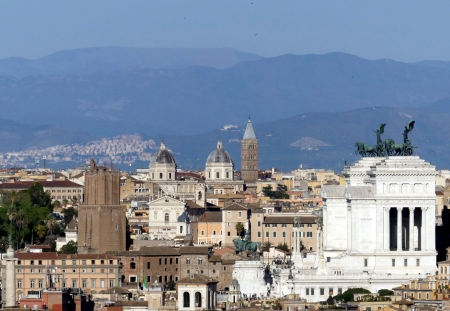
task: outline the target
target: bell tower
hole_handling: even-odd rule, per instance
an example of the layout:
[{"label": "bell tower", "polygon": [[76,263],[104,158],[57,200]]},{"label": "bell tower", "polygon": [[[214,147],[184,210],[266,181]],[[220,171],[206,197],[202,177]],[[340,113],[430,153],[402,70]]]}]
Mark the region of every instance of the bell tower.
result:
[{"label": "bell tower", "polygon": [[241,178],[246,184],[251,183],[255,183],[258,179],[258,140],[255,135],[251,121],[249,117],[244,135],[241,141]]}]

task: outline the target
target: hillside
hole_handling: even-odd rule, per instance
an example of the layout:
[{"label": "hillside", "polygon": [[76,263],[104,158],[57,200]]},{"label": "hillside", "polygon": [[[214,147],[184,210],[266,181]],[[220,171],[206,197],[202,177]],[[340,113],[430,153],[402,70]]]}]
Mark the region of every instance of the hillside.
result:
[{"label": "hillside", "polygon": [[150,68],[154,69],[169,68],[185,68],[196,65],[210,67],[220,69],[231,67],[242,61],[250,61],[262,59],[262,57],[254,54],[243,52],[229,48],[216,49],[158,48],[138,48],[116,47],[99,47],[97,48],[88,48],[60,51],[44,57],[34,60],[16,57],[9,58],[0,60],[0,75],[12,76],[18,78],[25,77],[31,75],[88,75],[100,72],[107,72],[119,70],[125,68]]},{"label": "hillside", "polygon": [[[340,171],[343,167],[345,159],[350,164],[361,157],[354,154],[355,150],[354,143],[359,140],[371,144],[376,144],[376,137],[373,131],[382,123],[387,123],[383,139],[391,138],[398,142],[402,142],[402,133],[405,125],[411,120],[416,120],[415,128],[409,135],[415,147],[415,153],[439,168],[447,168],[450,161],[450,129],[447,125],[450,116],[435,112],[418,109],[377,107],[360,109],[351,111],[328,113],[307,113],[267,123],[254,123],[255,132],[259,140],[260,156],[260,167],[265,168],[276,167],[285,171],[296,168],[300,165],[321,168],[330,168]],[[185,168],[202,168],[209,153],[215,148],[216,142],[219,137],[223,140],[225,149],[230,152],[237,168],[240,168],[240,145],[239,141],[243,134],[243,121],[239,128],[231,131],[218,130],[194,136],[165,138],[166,145],[173,150],[178,164]]]},{"label": "hillside", "polygon": [[214,129],[230,123],[241,123],[249,115],[260,122],[267,122],[302,113],[339,111],[378,106],[407,107],[421,107],[441,99],[450,97],[450,70],[384,60],[371,61],[343,53],[331,53],[323,55],[306,55],[302,56],[288,55],[248,62],[242,62],[231,68],[223,69],[195,66],[182,69],[123,69],[112,72],[105,72],[84,76],[30,76],[23,78],[0,77],[0,105],[4,108],[2,117],[26,123],[62,124],[104,137],[136,133],[156,135],[160,137],[178,134],[190,135]]}]

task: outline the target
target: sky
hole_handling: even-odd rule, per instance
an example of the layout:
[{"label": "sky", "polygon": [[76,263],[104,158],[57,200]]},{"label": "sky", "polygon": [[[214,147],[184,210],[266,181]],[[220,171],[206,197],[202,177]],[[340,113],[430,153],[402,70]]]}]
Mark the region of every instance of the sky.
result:
[{"label": "sky", "polygon": [[39,58],[61,50],[80,48],[107,46],[184,48],[217,48],[228,47],[269,57],[285,54],[321,54],[331,52],[345,52],[369,59],[387,58],[407,62],[426,60],[450,60],[450,23],[447,16],[450,11],[450,1],[380,0],[357,0],[353,1],[339,0],[311,0],[307,1],[295,0],[260,1],[254,0],[199,1],[195,0],[172,1],[128,0],[65,1],[55,0],[27,1],[18,0],[0,2],[0,59],[11,57]]}]

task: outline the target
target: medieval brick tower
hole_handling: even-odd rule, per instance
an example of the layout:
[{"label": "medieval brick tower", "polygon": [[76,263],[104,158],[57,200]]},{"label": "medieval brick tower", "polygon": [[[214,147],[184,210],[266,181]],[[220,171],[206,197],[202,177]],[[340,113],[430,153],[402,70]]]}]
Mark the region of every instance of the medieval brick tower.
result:
[{"label": "medieval brick tower", "polygon": [[126,251],[126,207],[120,205],[120,174],[119,170],[114,170],[111,163],[109,168],[105,166],[97,166],[94,160],[91,160],[90,169],[85,176],[85,195],[84,204],[79,206],[78,233],[78,253],[83,254],[101,254],[110,251]]},{"label": "medieval brick tower", "polygon": [[249,118],[245,132],[243,138],[241,142],[241,179],[247,184],[251,183],[255,183],[258,179],[258,140],[255,135],[250,118]]}]

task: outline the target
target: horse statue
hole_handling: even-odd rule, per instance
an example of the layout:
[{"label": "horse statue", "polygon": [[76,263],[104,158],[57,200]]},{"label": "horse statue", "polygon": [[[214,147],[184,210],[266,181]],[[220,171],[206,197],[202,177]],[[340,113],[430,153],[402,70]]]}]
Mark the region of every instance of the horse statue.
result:
[{"label": "horse statue", "polygon": [[253,242],[251,241],[251,237],[250,230],[246,230],[246,235],[244,239],[237,238],[233,239],[233,244],[234,244],[236,248],[236,252],[248,251],[252,251],[252,255],[256,255],[256,254],[260,249],[261,243],[259,242]]}]

